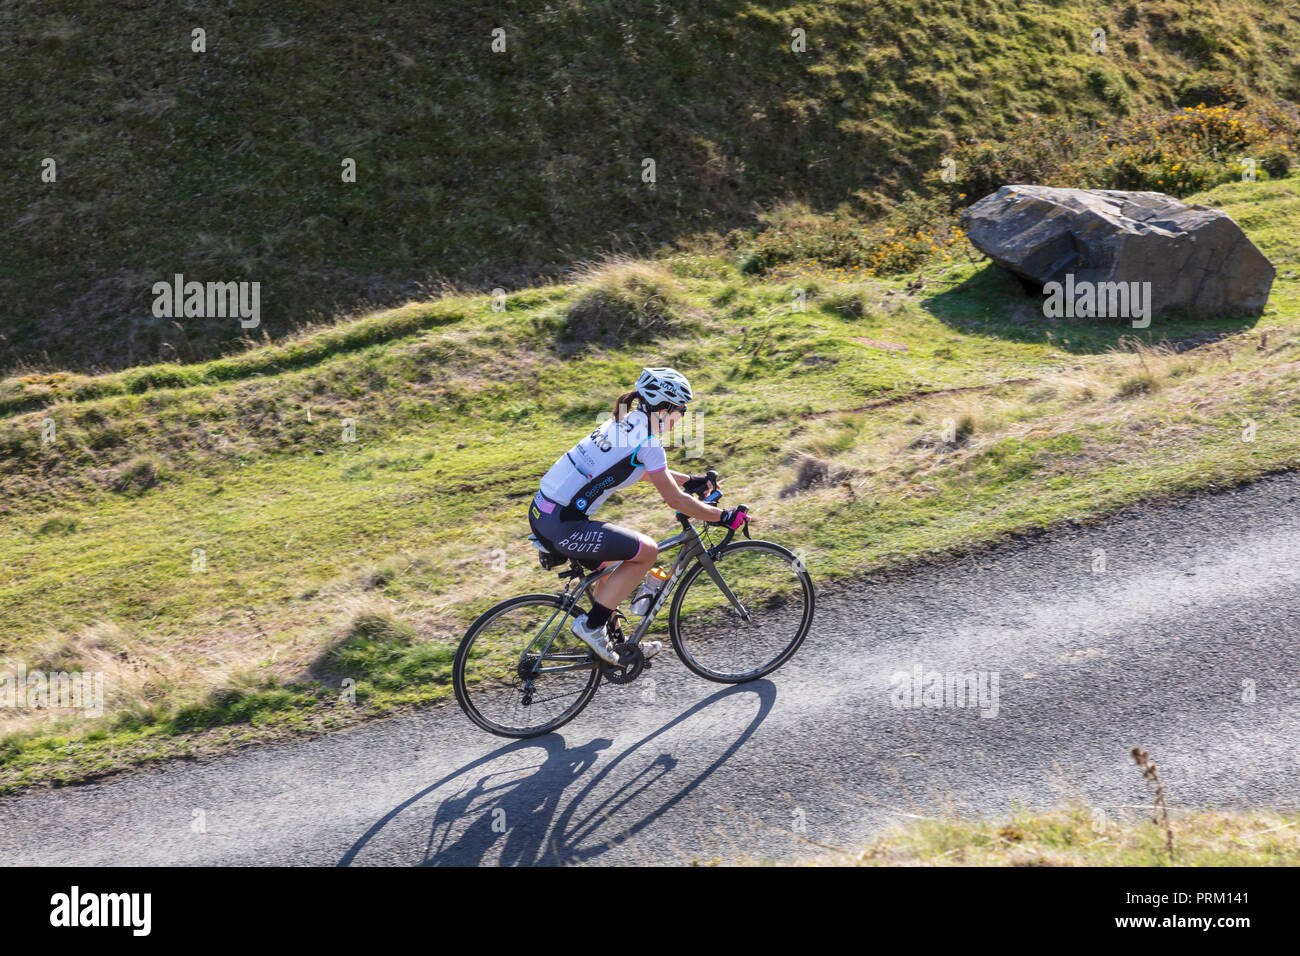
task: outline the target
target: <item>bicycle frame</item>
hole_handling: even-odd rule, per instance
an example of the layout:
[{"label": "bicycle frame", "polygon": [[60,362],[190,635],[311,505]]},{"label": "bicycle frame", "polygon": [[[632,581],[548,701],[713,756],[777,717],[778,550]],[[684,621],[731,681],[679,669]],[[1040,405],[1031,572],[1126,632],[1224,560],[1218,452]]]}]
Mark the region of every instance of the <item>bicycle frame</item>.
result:
[{"label": "bicycle frame", "polygon": [[[698,530],[684,513],[676,512],[683,531],[657,544],[660,552],[674,548],[679,549],[668,578],[660,589],[649,609],[627,641],[637,644],[645,634],[692,559],[698,558],[706,571],[745,621],[749,620],[749,614],[720,576],[714,564],[715,555],[734,537],[734,529],[730,529],[723,542],[707,548]],[[568,570],[559,576],[580,578],[578,590],[570,592],[573,584],[566,585],[561,606],[548,620],[520,656],[521,663],[549,632],[549,639],[537,655],[540,662],[547,659],[547,653],[578,600],[597,582],[613,572],[623,562],[618,562],[588,575],[575,559]],[[598,666],[603,662],[593,661],[585,653],[580,662],[550,667],[537,666],[531,673],[540,674]],[[567,655],[558,655],[551,660],[572,659]],[[563,614],[552,631],[551,626],[557,615]]]}]

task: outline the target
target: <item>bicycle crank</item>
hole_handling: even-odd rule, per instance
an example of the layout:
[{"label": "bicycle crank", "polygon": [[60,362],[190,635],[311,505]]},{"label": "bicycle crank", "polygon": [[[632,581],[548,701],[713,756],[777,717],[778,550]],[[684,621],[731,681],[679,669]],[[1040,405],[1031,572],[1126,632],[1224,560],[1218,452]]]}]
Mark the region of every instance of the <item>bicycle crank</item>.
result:
[{"label": "bicycle crank", "polygon": [[615,684],[626,684],[632,682],[639,676],[646,665],[646,661],[639,643],[630,642],[616,643],[613,648],[619,653],[620,663],[616,665],[601,662],[601,668],[605,679]]}]

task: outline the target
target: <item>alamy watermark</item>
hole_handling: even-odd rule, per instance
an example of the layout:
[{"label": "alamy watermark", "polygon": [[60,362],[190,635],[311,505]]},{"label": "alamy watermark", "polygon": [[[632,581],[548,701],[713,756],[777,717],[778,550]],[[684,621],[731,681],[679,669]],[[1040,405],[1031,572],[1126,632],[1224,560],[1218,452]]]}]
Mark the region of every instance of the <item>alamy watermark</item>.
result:
[{"label": "alamy watermark", "polygon": [[1068,318],[1083,317],[1132,319],[1132,328],[1146,328],[1150,325],[1152,302],[1151,282],[1094,282],[1086,280],[1076,281],[1073,272],[1065,275],[1065,282],[1048,282],[1043,287],[1044,296],[1043,315],[1049,318]]},{"label": "alamy watermark", "polygon": [[67,893],[57,893],[50,897],[51,910],[49,921],[51,926],[67,928],[86,927],[122,927],[131,929],[133,936],[148,936],[151,931],[151,893],[103,893],[83,892],[74,884]]},{"label": "alamy watermark", "polygon": [[216,318],[239,317],[241,328],[250,329],[260,325],[260,282],[185,282],[182,274],[176,273],[171,283],[162,280],[154,284],[151,291],[155,296],[151,314],[159,318]]},{"label": "alamy watermark", "polygon": [[979,708],[981,718],[995,718],[999,711],[999,672],[981,671],[955,672],[925,671],[921,664],[916,664],[911,671],[899,671],[891,675],[891,704],[899,709],[938,708]]},{"label": "alamy watermark", "polygon": [[100,672],[89,673],[64,671],[48,674],[42,671],[27,671],[24,664],[13,673],[0,673],[0,707],[16,709],[79,709],[88,717],[102,717],[104,712],[104,674]]}]

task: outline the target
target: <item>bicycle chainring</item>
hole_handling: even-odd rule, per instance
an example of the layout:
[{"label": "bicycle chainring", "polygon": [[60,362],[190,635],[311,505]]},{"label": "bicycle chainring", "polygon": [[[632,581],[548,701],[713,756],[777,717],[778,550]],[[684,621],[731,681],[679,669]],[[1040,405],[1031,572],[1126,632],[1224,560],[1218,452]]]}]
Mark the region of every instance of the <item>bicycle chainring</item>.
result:
[{"label": "bicycle chainring", "polygon": [[641,673],[645,666],[646,662],[639,643],[625,642],[615,644],[615,650],[619,653],[620,663],[616,666],[601,661],[601,668],[605,679],[614,684],[627,684],[635,680]]}]

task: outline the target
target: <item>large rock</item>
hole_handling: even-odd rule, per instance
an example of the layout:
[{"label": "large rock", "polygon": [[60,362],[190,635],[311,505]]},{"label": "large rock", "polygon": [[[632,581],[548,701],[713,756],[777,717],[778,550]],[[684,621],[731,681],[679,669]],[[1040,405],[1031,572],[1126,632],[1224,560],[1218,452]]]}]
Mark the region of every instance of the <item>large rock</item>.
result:
[{"label": "large rock", "polygon": [[1040,286],[1055,281],[1066,285],[1069,273],[1076,288],[1079,283],[1150,282],[1152,315],[1174,309],[1194,316],[1253,315],[1263,311],[1276,269],[1224,212],[1200,205],[1187,205],[1161,193],[1054,188],[1031,185],[1007,185],[977,202],[962,213],[962,223],[972,243],[999,265]]}]

